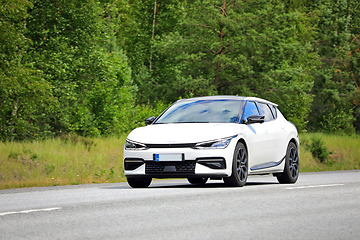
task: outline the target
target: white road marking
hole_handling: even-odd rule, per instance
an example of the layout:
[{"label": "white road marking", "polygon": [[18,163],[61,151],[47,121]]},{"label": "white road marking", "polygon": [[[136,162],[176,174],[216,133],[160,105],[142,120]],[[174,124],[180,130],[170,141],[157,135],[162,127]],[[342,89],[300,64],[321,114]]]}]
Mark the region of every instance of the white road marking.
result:
[{"label": "white road marking", "polygon": [[329,187],[342,186],[346,184],[330,184],[328,185],[315,185],[305,186],[295,187],[291,187],[285,188],[289,190],[294,189],[299,189],[314,188]]},{"label": "white road marking", "polygon": [[2,216],[14,214],[27,213],[35,212],[48,211],[59,210],[62,208],[58,207],[55,207],[53,208],[36,209],[26,210],[20,211],[8,212],[0,213],[0,216]]}]

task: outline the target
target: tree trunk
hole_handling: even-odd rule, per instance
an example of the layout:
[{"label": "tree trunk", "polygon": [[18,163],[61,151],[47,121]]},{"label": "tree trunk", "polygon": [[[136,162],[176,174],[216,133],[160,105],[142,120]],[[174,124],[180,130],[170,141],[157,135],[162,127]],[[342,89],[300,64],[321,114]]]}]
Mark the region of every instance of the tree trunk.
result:
[{"label": "tree trunk", "polygon": [[154,36],[155,28],[156,12],[157,4],[156,0],[154,2],[154,10],[153,19],[152,34],[151,45],[150,54],[149,67],[149,71],[151,75],[152,67],[152,52],[153,46]]},{"label": "tree trunk", "polygon": [[[219,48],[215,55],[221,55],[224,49],[223,48],[222,43],[225,35],[223,30],[223,26],[220,25],[219,38]],[[216,89],[218,89],[220,78],[221,64],[220,59],[216,65],[215,72],[215,85]],[[223,5],[221,9],[222,11],[222,16],[226,17],[225,16],[226,10],[226,0],[224,0],[223,3]]]}]

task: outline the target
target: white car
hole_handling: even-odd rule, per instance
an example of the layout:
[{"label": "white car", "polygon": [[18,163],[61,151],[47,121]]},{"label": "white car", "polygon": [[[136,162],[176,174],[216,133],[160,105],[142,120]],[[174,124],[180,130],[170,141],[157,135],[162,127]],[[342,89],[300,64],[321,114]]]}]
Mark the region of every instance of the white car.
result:
[{"label": "white car", "polygon": [[299,175],[299,152],[300,148],[298,132],[294,124],[286,120],[278,109],[276,104],[263,99],[252,97],[224,96],[211,96],[179,100],[166,109],[158,118],[150,117],[145,120],[146,126],[135,129],[128,135],[124,148],[124,163],[125,175],[130,186],[135,188],[148,187],[153,178],[187,178],[191,184],[205,184],[208,179],[222,179],[227,185],[240,187],[245,185],[248,175],[269,174],[275,175],[280,183],[295,183]]}]

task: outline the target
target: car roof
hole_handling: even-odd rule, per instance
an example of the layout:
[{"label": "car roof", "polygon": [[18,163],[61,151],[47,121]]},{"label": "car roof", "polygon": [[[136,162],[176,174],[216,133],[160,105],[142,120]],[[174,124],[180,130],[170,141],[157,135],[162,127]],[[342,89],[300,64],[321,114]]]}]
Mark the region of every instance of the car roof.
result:
[{"label": "car roof", "polygon": [[231,95],[218,95],[214,96],[208,96],[191,98],[178,100],[179,101],[187,101],[206,100],[219,100],[223,99],[232,100],[238,100],[253,101],[265,103],[270,104],[275,106],[279,106],[278,105],[274,103],[267,100],[255,97],[234,96]]}]

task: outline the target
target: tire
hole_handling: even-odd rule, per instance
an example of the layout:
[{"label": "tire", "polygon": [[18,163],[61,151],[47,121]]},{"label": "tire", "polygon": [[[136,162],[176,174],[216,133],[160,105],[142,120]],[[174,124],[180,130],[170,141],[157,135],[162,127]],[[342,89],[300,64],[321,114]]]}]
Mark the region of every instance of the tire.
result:
[{"label": "tire", "polygon": [[127,178],[127,181],[129,185],[133,188],[147,188],[151,183],[152,179],[150,178]]},{"label": "tire", "polygon": [[285,160],[285,165],[283,173],[279,175],[277,175],[278,182],[282,184],[288,184],[295,183],[297,180],[299,176],[299,157],[298,150],[296,146],[293,142],[290,142],[287,149]]},{"label": "tire", "polygon": [[196,185],[203,185],[207,182],[208,178],[197,178],[193,177],[195,178],[187,178],[189,183]]},{"label": "tire", "polygon": [[236,145],[233,158],[232,170],[232,174],[230,177],[224,178],[223,179],[225,184],[229,186],[236,187],[241,187],[245,185],[247,180],[248,174],[248,157],[246,148],[243,143],[240,142]]}]

